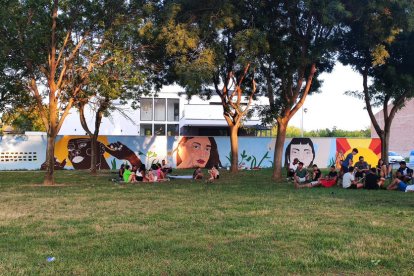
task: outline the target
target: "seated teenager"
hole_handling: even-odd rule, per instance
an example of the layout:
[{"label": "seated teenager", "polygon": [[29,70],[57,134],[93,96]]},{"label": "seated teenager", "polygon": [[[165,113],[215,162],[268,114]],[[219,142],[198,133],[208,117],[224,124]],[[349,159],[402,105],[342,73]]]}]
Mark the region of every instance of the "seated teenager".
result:
[{"label": "seated teenager", "polygon": [[209,181],[213,181],[217,179],[219,179],[219,175],[218,166],[216,165],[214,166],[212,166],[212,167],[208,172],[210,176]]},{"label": "seated teenager", "polygon": [[400,166],[396,173],[396,178],[398,178],[401,180],[406,180],[405,178],[407,177],[409,182],[410,181],[411,181],[413,174],[413,170],[407,167],[406,163],[405,161],[401,161],[400,163],[399,161]]},{"label": "seated teenager", "polygon": [[304,167],[304,163],[303,162],[299,162],[298,165],[298,167],[295,172],[294,177],[294,184],[295,188],[300,188],[300,184],[303,184],[307,182],[309,175],[307,171]]},{"label": "seated teenager", "polygon": [[383,160],[384,159],[379,159],[376,167],[377,173],[377,175],[383,178],[390,178],[392,174],[391,171],[392,171],[392,167],[386,164]]},{"label": "seated teenager", "polygon": [[382,188],[385,182],[385,178],[381,177],[376,174],[376,168],[370,168],[372,169],[368,171],[365,176],[365,183],[364,188],[367,189],[377,189]]},{"label": "seated teenager", "polygon": [[315,163],[312,167],[312,175],[311,182],[306,184],[299,185],[298,188],[309,188],[316,187],[322,185],[320,181],[321,175],[322,175],[320,170],[316,164]]},{"label": "seated teenager", "polygon": [[326,187],[330,187],[334,186],[337,182],[338,177],[338,173],[336,170],[335,166],[331,166],[328,174],[325,178],[321,178],[319,181],[322,186]]},{"label": "seated teenager", "polygon": [[146,171],[145,165],[143,164],[141,164],[141,165],[138,169],[135,176],[136,180],[136,181],[143,182],[144,180],[145,175]]},{"label": "seated teenager", "polygon": [[396,190],[404,192],[414,192],[414,185],[410,185],[408,184],[411,179],[408,177],[406,177],[402,180],[398,178],[395,178],[391,184],[387,187],[387,190]]},{"label": "seated teenager", "polygon": [[289,164],[289,167],[287,173],[287,178],[288,182],[289,180],[293,180],[294,179],[294,175],[296,170],[298,166],[299,160],[298,158],[294,158],[293,162]]},{"label": "seated teenager", "polygon": [[162,167],[163,166],[159,163],[156,164],[157,168],[156,171],[157,177],[157,181],[160,182],[165,181],[169,181],[169,179],[165,176],[167,175],[163,172]]},{"label": "seated teenager", "polygon": [[124,182],[128,183],[130,182],[134,182],[135,180],[135,176],[131,170],[130,171],[130,166],[128,165],[126,165],[125,168],[123,175],[123,178]]},{"label": "seated teenager", "polygon": [[363,188],[363,184],[359,183],[360,182],[355,181],[354,170],[354,166],[353,168],[352,166],[348,168],[348,172],[343,175],[342,186],[346,189],[358,189]]},{"label": "seated teenager", "polygon": [[201,169],[202,168],[198,167],[194,170],[193,175],[193,179],[196,180],[201,179],[203,178],[203,174]]},{"label": "seated teenager", "polygon": [[369,169],[368,167],[368,163],[364,161],[364,157],[362,156],[360,156],[359,159],[359,161],[355,163],[354,169],[356,172],[355,171],[355,176],[356,180],[360,180],[359,179],[364,177],[366,173]]},{"label": "seated teenager", "polygon": [[122,164],[120,167],[119,172],[118,170],[118,174],[119,180],[123,180],[123,176],[125,169],[125,164]]},{"label": "seated teenager", "polygon": [[148,176],[149,182],[157,182],[159,178],[158,177],[159,173],[158,172],[158,166],[156,164],[152,164],[151,167],[150,171],[148,172]]},{"label": "seated teenager", "polygon": [[168,165],[165,160],[162,160],[161,167],[162,170],[164,174],[171,173],[172,171],[172,170],[171,166]]}]

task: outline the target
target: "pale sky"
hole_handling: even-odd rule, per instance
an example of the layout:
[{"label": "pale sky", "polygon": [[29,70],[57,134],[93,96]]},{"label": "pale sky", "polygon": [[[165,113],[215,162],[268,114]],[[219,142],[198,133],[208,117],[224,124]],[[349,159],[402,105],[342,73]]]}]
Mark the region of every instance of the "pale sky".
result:
[{"label": "pale sky", "polygon": [[[362,76],[355,72],[350,67],[337,63],[333,71],[329,74],[325,73],[320,76],[324,81],[321,89],[321,93],[308,96],[303,107],[308,110],[304,115],[304,130],[310,130],[323,129],[327,128],[332,129],[335,125],[338,129],[351,130],[360,130],[370,126],[370,120],[363,100],[358,99],[351,96],[343,95],[347,91],[362,90]],[[288,124],[292,126],[301,127],[302,112],[299,110]],[[374,113],[380,110],[374,109]]]},{"label": "pale sky", "polygon": [[[304,130],[310,130],[323,129],[327,128],[332,129],[335,125],[338,129],[349,130],[361,130],[370,127],[370,120],[365,107],[364,101],[351,96],[343,95],[347,91],[362,90],[362,76],[353,71],[351,67],[342,65],[338,61],[332,73],[323,73],[320,78],[324,80],[320,93],[307,97],[304,106],[308,111],[304,114]],[[288,124],[291,126],[301,127],[302,112],[299,110]],[[174,85],[165,87],[162,90],[163,92],[182,91],[181,87]],[[380,109],[374,109],[375,113]]]}]

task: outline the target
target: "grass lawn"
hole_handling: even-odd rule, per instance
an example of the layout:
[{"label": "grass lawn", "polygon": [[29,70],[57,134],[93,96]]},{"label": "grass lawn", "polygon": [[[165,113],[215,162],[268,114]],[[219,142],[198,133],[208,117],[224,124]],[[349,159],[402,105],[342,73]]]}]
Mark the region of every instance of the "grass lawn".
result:
[{"label": "grass lawn", "polygon": [[[221,180],[212,184],[182,180],[153,184],[117,185],[109,181],[109,173],[94,177],[79,171],[57,171],[57,181],[64,185],[57,187],[41,187],[33,184],[41,183],[43,172],[0,172],[0,275],[36,274],[43,275],[98,275],[153,274],[158,275],[235,274],[239,275],[260,274],[276,275],[293,274],[371,274],[397,274],[414,275],[414,194],[391,191],[344,190],[340,188],[319,188],[295,190],[292,184],[269,182],[271,170],[241,172],[237,177],[222,171]],[[57,258],[52,262],[45,261],[48,255]]]}]

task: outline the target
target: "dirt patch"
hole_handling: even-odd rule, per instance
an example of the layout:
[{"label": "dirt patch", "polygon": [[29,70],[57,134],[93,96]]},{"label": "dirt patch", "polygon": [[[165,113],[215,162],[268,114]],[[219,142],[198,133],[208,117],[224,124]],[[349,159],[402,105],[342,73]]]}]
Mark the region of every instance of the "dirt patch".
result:
[{"label": "dirt patch", "polygon": [[77,186],[73,184],[66,184],[62,183],[60,184],[49,185],[39,184],[35,184],[21,185],[24,187],[57,187],[55,188],[60,187],[64,187]]}]

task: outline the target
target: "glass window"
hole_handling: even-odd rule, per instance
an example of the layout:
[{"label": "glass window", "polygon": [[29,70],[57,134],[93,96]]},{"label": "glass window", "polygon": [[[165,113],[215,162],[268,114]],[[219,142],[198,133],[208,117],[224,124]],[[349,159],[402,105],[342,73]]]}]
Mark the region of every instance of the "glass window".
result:
[{"label": "glass window", "polygon": [[179,125],[177,124],[170,124],[168,125],[167,126],[167,135],[170,136],[179,136]]},{"label": "glass window", "polygon": [[140,127],[140,135],[143,136],[152,136],[152,125],[150,124],[141,124]]},{"label": "glass window", "polygon": [[165,136],[165,124],[155,124],[154,127],[154,131],[155,135],[164,136]]},{"label": "glass window", "polygon": [[155,121],[165,121],[166,119],[166,111],[165,107],[166,99],[155,99],[154,102],[154,113]]},{"label": "glass window", "polygon": [[152,121],[153,115],[153,100],[150,98],[145,98],[140,100],[140,116],[141,121]]},{"label": "glass window", "polygon": [[179,121],[179,99],[168,99],[167,104],[167,120],[170,121]]}]

